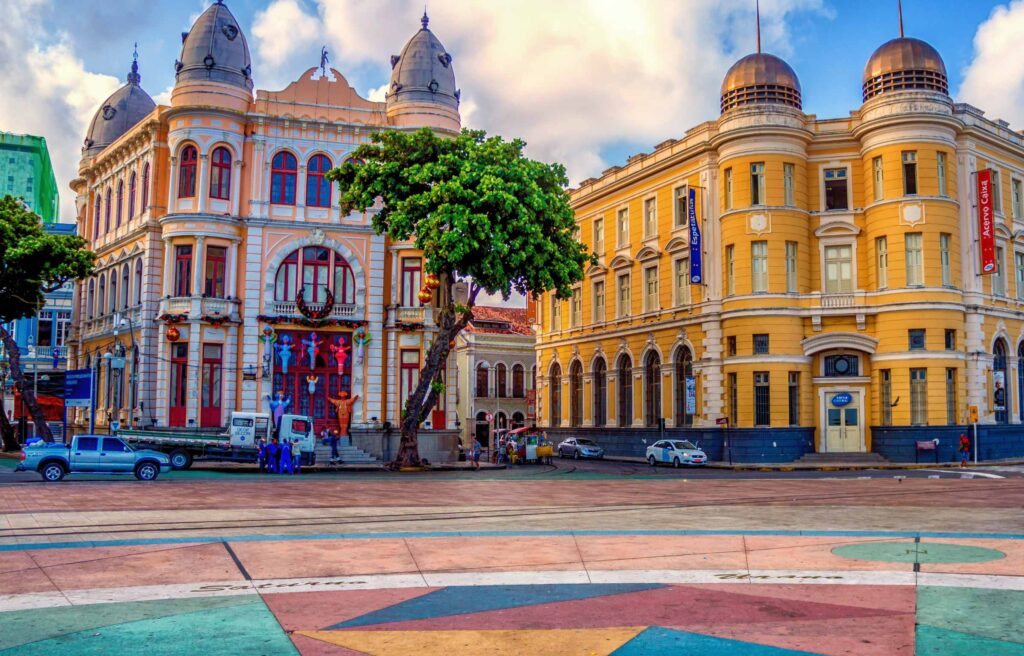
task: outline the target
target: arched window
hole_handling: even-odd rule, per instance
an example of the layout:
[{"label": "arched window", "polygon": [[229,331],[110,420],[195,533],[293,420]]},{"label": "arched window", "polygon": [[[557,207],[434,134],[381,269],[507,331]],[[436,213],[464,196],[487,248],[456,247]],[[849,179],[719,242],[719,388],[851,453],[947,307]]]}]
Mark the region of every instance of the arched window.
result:
[{"label": "arched window", "polygon": [[118,292],[118,281],[116,268],[110,272],[109,289],[109,306],[106,310],[112,313],[117,312]]},{"label": "arched window", "polygon": [[531,368],[531,378],[529,382],[529,389],[536,389],[537,383],[537,366],[533,365]]},{"label": "arched window", "polygon": [[487,364],[481,363],[476,366],[475,391],[476,398],[487,398],[489,395],[489,369]]},{"label": "arched window", "polygon": [[99,279],[98,288],[97,306],[96,316],[102,316],[106,311],[106,293],[105,295],[106,286],[105,275],[100,275]]},{"label": "arched window", "polygon": [[500,429],[504,429],[508,428],[508,423],[506,414],[500,411],[495,414],[495,422],[496,428]]},{"label": "arched window", "polygon": [[275,280],[275,300],[282,302],[294,302],[301,287],[306,303],[326,303],[327,289],[331,289],[336,304],[355,305],[356,285],[354,273],[344,256],[323,247],[306,247],[293,252],[284,259],[278,269]]},{"label": "arched window", "polygon": [[617,364],[618,392],[618,425],[621,427],[629,427],[632,423],[632,399],[633,395],[632,388],[632,364],[631,359],[626,353],[620,356]]},{"label": "arched window", "polygon": [[230,197],[231,175],[231,167],[232,157],[230,151],[225,147],[221,146],[214,149],[212,153],[211,162],[211,174],[209,192],[209,196],[213,199],[228,200]]},{"label": "arched window", "polygon": [[137,306],[141,304],[142,296],[143,264],[142,259],[140,258],[136,260],[135,267],[135,282],[133,290],[134,292],[134,297],[133,305]]},{"label": "arched window", "polygon": [[570,425],[574,427],[578,427],[582,424],[583,404],[583,374],[582,365],[578,360],[573,362],[570,368]]},{"label": "arched window", "polygon": [[551,366],[549,379],[550,397],[550,426],[556,427],[561,425],[561,371],[560,366],[556,363]]},{"label": "arched window", "polygon": [[95,305],[96,279],[89,279],[87,298],[86,312],[88,319],[92,319],[96,316]]},{"label": "arched window", "polygon": [[1007,348],[1004,339],[998,339],[994,347],[993,354],[993,405],[997,423],[1008,423],[1009,419],[1008,404],[1009,400],[1007,370]]},{"label": "arched window", "polygon": [[512,373],[512,394],[513,398],[525,398],[525,389],[524,382],[525,370],[522,364],[513,364]]},{"label": "arched window", "polygon": [[329,158],[321,154],[312,156],[307,165],[306,190],[306,205],[312,207],[331,207],[331,183],[324,175],[331,169],[331,162]]},{"label": "arched window", "polygon": [[295,205],[295,197],[297,170],[297,162],[295,156],[288,152],[279,152],[273,157],[271,171],[271,197],[270,202],[274,204]]},{"label": "arched window", "polygon": [[649,427],[658,426],[661,415],[661,369],[659,356],[652,349],[645,358],[644,366],[645,384],[645,425]]},{"label": "arched window", "polygon": [[495,370],[496,386],[496,394],[497,398],[507,398],[507,368],[504,363],[497,364]]},{"label": "arched window", "polygon": [[126,262],[122,267],[121,284],[121,289],[120,304],[123,309],[127,309],[129,304],[129,299],[130,267]]},{"label": "arched window", "polygon": [[593,368],[593,422],[595,427],[602,427],[606,425],[607,421],[607,367],[604,359],[599,357],[595,362]]},{"label": "arched window", "polygon": [[136,171],[132,171],[129,177],[128,192],[128,206],[127,217],[130,222],[135,217],[136,209],[137,177]]},{"label": "arched window", "polygon": [[117,186],[116,209],[115,215],[116,219],[115,226],[120,227],[122,223],[124,203],[124,181],[123,178],[118,180]]},{"label": "arched window", "polygon": [[107,186],[105,198],[104,227],[104,232],[105,234],[109,233],[111,226],[112,192],[112,188]]},{"label": "arched window", "polygon": [[101,219],[101,197],[102,195],[98,189],[95,194],[93,218],[93,239],[97,239],[99,235],[99,230]]},{"label": "arched window", "polygon": [[523,413],[517,411],[512,414],[511,427],[513,429],[520,428],[525,426],[525,417]]},{"label": "arched window", "polygon": [[198,157],[198,152],[195,146],[189,144],[181,151],[179,167],[179,177],[178,198],[191,198],[196,196],[196,188]]},{"label": "arched window", "polygon": [[142,196],[140,206],[140,211],[144,213],[147,211],[149,202],[150,175],[150,166],[148,162],[143,166],[142,181]]},{"label": "arched window", "polygon": [[679,348],[676,353],[675,364],[675,426],[693,426],[694,414],[689,414],[686,407],[687,395],[686,388],[688,379],[693,378],[693,359],[690,350],[685,346]]}]

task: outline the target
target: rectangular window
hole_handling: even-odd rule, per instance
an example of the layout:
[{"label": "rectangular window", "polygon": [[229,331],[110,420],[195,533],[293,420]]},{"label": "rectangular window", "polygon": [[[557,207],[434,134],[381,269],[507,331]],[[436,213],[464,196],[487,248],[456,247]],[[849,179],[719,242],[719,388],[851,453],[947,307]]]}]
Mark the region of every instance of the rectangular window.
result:
[{"label": "rectangular window", "polygon": [[600,324],[606,320],[605,305],[605,285],[604,280],[593,282],[593,321]]},{"label": "rectangular window", "polygon": [[751,254],[752,292],[768,292],[768,271],[767,264],[768,258],[766,241],[756,241],[751,243]]},{"label": "rectangular window", "polygon": [[551,331],[558,331],[562,329],[560,312],[562,301],[553,294],[551,297]]},{"label": "rectangular window", "polygon": [[992,200],[992,207],[995,212],[1002,212],[1000,174],[998,170],[992,169],[991,174]]},{"label": "rectangular window", "polygon": [[753,334],[753,354],[769,354],[769,334]]},{"label": "rectangular window", "polygon": [[769,372],[754,372],[754,387],[755,417],[754,422],[755,426],[766,426],[770,425],[771,416],[770,413],[770,399]]},{"label": "rectangular window", "polygon": [[798,292],[797,273],[797,262],[798,246],[797,242],[787,241],[785,245],[786,249],[785,253],[786,257],[785,263],[786,265],[786,278],[787,292],[794,293]]},{"label": "rectangular window", "polygon": [[892,424],[892,415],[891,370],[884,369],[880,371],[880,421],[881,425],[888,426]]},{"label": "rectangular window", "polygon": [[906,286],[920,286],[924,285],[923,270],[922,243],[922,237],[921,233],[906,233],[905,238],[906,278]]},{"label": "rectangular window", "polygon": [[800,376],[799,372],[789,372],[788,376],[789,386],[789,396],[788,400],[789,410],[789,426],[798,426],[800,422],[800,405],[799,382]]},{"label": "rectangular window", "polygon": [[420,369],[420,354],[419,350],[407,349],[402,349],[400,355],[400,365],[401,369],[400,378],[400,398],[399,396],[400,407],[404,408],[405,402],[415,390],[418,384]]},{"label": "rectangular window", "polygon": [[1013,218],[1024,222],[1024,182],[1018,179],[1013,179],[1011,183],[1011,189],[1013,212]]},{"label": "rectangular window", "polygon": [[216,298],[224,298],[225,294],[225,280],[227,248],[219,246],[208,246],[206,251],[205,274],[205,279],[204,290],[207,297]]},{"label": "rectangular window", "polygon": [[728,398],[729,426],[736,427],[738,418],[738,382],[736,373],[728,373]]},{"label": "rectangular window", "polygon": [[574,289],[572,293],[570,308],[570,321],[571,327],[576,328],[581,327],[582,303],[580,289]]},{"label": "rectangular window", "polygon": [[674,264],[675,268],[674,276],[675,288],[675,306],[681,306],[688,305],[691,303],[689,270],[689,260],[685,258],[676,260]]},{"label": "rectangular window", "polygon": [[784,163],[784,204],[791,207],[795,205],[795,193],[794,195],[795,183],[794,176],[795,166],[791,163]]},{"label": "rectangular window", "polygon": [[879,156],[872,159],[873,183],[873,197],[874,201],[883,201],[884,195],[882,157]]},{"label": "rectangular window", "polygon": [[952,286],[951,263],[951,256],[950,252],[951,236],[949,233],[940,233],[940,259],[942,282],[942,286]]},{"label": "rectangular window", "polygon": [[652,312],[660,309],[658,294],[658,271],[657,267],[648,267],[644,269],[644,312]]},{"label": "rectangular window", "polygon": [[765,193],[765,167],[764,163],[752,163],[750,166],[751,194],[751,205],[762,205],[766,204]]},{"label": "rectangular window", "polygon": [[848,195],[847,191],[848,185],[846,168],[825,168],[824,173],[825,210],[844,210],[848,209]]},{"label": "rectangular window", "polygon": [[418,298],[418,294],[422,287],[422,258],[417,258],[410,257],[401,259],[401,306],[413,308],[422,306]]},{"label": "rectangular window", "polygon": [[838,245],[834,246],[825,246],[825,253],[826,293],[851,293],[853,289],[852,269],[853,265],[851,245]]},{"label": "rectangular window", "polygon": [[594,242],[593,252],[599,256],[603,256],[605,251],[604,232],[604,222],[603,218],[598,218],[594,220],[593,229],[593,244]]},{"label": "rectangular window", "polygon": [[679,228],[688,226],[688,186],[683,186],[674,189],[674,227]]},{"label": "rectangular window", "polygon": [[878,289],[883,289],[888,287],[888,266],[887,237],[880,237],[875,240],[876,249],[877,283]]},{"label": "rectangular window", "polygon": [[944,346],[947,351],[956,351],[956,329],[945,329],[944,334]]},{"label": "rectangular window", "polygon": [[910,370],[910,391],[911,425],[927,425],[928,421],[927,400],[927,370],[923,368],[915,368]]},{"label": "rectangular window", "polygon": [[52,345],[53,335],[53,324],[51,312],[41,312],[38,317],[37,322],[37,331],[35,345],[39,347],[47,347]]},{"label": "rectangular window", "polygon": [[736,336],[727,336],[727,356],[737,356],[737,340]]},{"label": "rectangular window", "polygon": [[191,296],[192,254],[193,247],[190,245],[180,245],[175,247],[175,271],[174,296],[181,297]]},{"label": "rectangular window", "polygon": [[917,155],[916,151],[903,151],[902,156],[903,179],[904,195],[915,195],[918,193],[917,166]]},{"label": "rectangular window", "polygon": [[829,355],[824,357],[824,373],[825,377],[854,377],[859,376],[859,358],[855,355],[839,354],[841,355]]},{"label": "rectangular window", "polygon": [[957,425],[957,368],[946,368],[946,403],[947,425]]},{"label": "rectangular window", "polygon": [[656,199],[652,198],[644,201],[644,238],[650,238],[656,236],[657,234]]},{"label": "rectangular window", "polygon": [[937,160],[938,194],[941,196],[947,196],[947,178],[946,155],[944,152],[937,152]]},{"label": "rectangular window", "polygon": [[733,188],[732,169],[727,167],[724,172],[724,195],[725,209],[730,211],[733,207]]},{"label": "rectangular window", "polygon": [[730,296],[735,294],[734,257],[734,245],[728,245],[725,250],[726,284],[726,294]]},{"label": "rectangular window", "polygon": [[1015,269],[1016,297],[1020,300],[1024,300],[1024,253],[1020,252],[1015,252]]},{"label": "rectangular window", "polygon": [[621,248],[629,244],[629,224],[628,209],[620,209],[617,214],[617,246]]},{"label": "rectangular window", "polygon": [[926,329],[909,329],[908,334],[909,350],[926,350]]},{"label": "rectangular window", "polygon": [[1006,283],[1004,271],[1004,248],[1000,246],[996,246],[995,253],[996,267],[991,278],[992,284],[992,291],[993,295],[1006,296]]},{"label": "rectangular window", "polygon": [[55,338],[55,346],[65,346],[68,333],[71,323],[71,311],[59,311],[56,315]]},{"label": "rectangular window", "polygon": [[630,278],[629,274],[618,275],[617,284],[617,317],[622,318],[630,315]]}]

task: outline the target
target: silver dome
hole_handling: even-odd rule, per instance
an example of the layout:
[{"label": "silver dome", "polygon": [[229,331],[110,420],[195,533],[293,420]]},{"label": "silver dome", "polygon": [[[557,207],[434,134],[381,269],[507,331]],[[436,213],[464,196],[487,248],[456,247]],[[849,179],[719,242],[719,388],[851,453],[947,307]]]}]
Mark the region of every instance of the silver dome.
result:
[{"label": "silver dome", "polygon": [[133,61],[131,71],[127,77],[127,83],[109,97],[95,114],[89,127],[83,148],[83,154],[89,156],[97,154],[119,138],[152,112],[156,106],[155,102],[140,86],[141,77],[138,72],[137,62]]},{"label": "silver dome", "polygon": [[180,59],[176,64],[176,79],[178,84],[188,81],[228,83],[251,91],[253,87],[251,76],[251,58],[245,37],[233,15],[222,0],[218,0],[199,17],[188,33],[183,33],[183,43]]},{"label": "silver dome", "polygon": [[387,98],[388,105],[403,102],[419,102],[436,103],[458,110],[460,91],[457,89],[451,54],[447,53],[444,46],[428,28],[429,19],[425,13],[421,21],[422,28],[407,42],[400,55],[391,57],[392,70]]}]

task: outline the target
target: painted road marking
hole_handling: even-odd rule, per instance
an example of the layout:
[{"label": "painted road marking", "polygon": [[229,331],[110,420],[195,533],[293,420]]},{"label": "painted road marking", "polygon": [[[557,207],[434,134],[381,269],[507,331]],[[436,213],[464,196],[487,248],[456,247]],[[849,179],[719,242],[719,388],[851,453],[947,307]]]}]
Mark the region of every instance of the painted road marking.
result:
[{"label": "painted road marking", "polygon": [[58,593],[36,593],[0,595],[0,612],[96,604],[204,597],[311,592],[335,590],[365,590],[506,585],[657,583],[670,584],[777,584],[905,586],[923,585],[957,588],[977,588],[1024,591],[1024,577],[1019,576],[922,573],[907,571],[807,570],[612,570],[556,571],[492,572],[413,574],[386,574],[340,577],[307,577],[292,579],[265,579],[249,581],[214,581],[183,584],[68,590]]},{"label": "painted road marking", "polygon": [[961,478],[976,478],[974,477],[993,479],[1004,479],[1007,477],[986,472],[981,472],[975,471],[965,472],[962,470],[926,469],[921,471],[930,471],[951,474],[959,474]]}]

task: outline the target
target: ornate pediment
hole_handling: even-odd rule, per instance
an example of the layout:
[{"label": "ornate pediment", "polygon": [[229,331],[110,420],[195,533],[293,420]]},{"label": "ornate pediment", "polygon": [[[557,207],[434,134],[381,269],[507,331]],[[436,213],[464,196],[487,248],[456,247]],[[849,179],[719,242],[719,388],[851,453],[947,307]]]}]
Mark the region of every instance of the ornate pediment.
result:
[{"label": "ornate pediment", "polygon": [[665,248],[666,252],[674,252],[683,250],[688,248],[689,244],[688,240],[681,237],[675,237],[668,242]]},{"label": "ornate pediment", "polygon": [[633,260],[632,260],[625,256],[619,255],[612,259],[609,265],[609,268],[613,269],[630,268],[633,264]]},{"label": "ornate pediment", "polygon": [[636,260],[641,261],[656,259],[662,254],[657,249],[649,246],[645,246],[636,254]]}]

